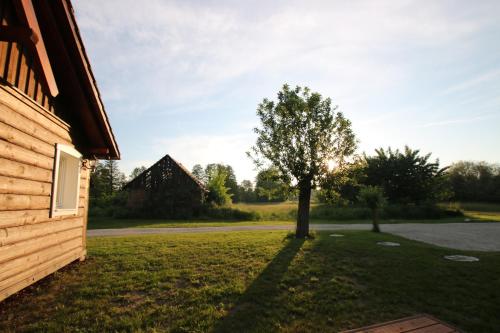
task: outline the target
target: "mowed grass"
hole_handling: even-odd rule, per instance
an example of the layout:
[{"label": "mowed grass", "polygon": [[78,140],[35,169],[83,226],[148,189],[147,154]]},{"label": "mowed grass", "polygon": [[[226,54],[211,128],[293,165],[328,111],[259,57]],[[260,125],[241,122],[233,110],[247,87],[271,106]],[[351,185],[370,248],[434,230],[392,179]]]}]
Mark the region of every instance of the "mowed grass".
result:
[{"label": "mowed grass", "polygon": [[456,203],[458,206],[460,208],[467,211],[474,211],[489,212],[493,212],[500,213],[500,204],[492,203],[470,202],[463,202],[459,203]]},{"label": "mowed grass", "polygon": [[[297,208],[297,202],[283,202],[281,203],[254,203],[250,204],[244,203],[233,204],[232,207],[240,210],[259,213],[263,220],[255,221],[206,220],[199,219],[193,220],[138,219],[118,219],[102,217],[98,218],[94,217],[89,218],[88,229],[122,228],[183,227],[207,227],[269,225],[293,225],[295,222],[295,216]],[[452,209],[461,209],[464,213],[464,217],[456,217],[437,219],[414,219],[410,220],[400,219],[388,219],[379,221],[383,223],[449,223],[466,222],[470,223],[479,222],[500,222],[500,204],[476,203],[446,203],[441,206]],[[310,222],[317,224],[370,224],[372,220],[366,219],[319,219],[312,217]],[[312,210],[321,205],[314,203],[310,205]]]},{"label": "mowed grass", "polygon": [[[445,223],[468,222],[500,222],[500,204],[463,202],[465,203],[449,203],[441,204],[442,207],[454,210],[458,209],[463,211],[465,217],[455,217],[436,219],[383,219],[380,223]],[[241,203],[233,204],[232,207],[245,211],[260,213],[264,220],[295,220],[297,208],[297,202],[283,202],[281,203]],[[336,219],[331,219],[315,218],[315,210],[320,209],[323,204],[315,203],[311,203],[311,223],[330,224],[371,223],[370,219],[351,219],[353,218],[344,219],[340,218]],[[346,213],[337,215],[350,215],[349,208],[331,208],[341,211],[345,209]]]},{"label": "mowed grass", "polygon": [[[246,211],[255,211],[260,213],[279,214],[284,213],[288,214],[291,211],[296,211],[298,203],[291,201],[285,201],[287,202],[267,203],[238,203],[231,205],[235,208],[240,209]],[[317,206],[318,205],[312,202],[311,207]]]},{"label": "mowed grass", "polygon": [[239,226],[266,225],[293,225],[293,221],[231,221],[197,220],[175,220],[153,219],[119,219],[104,217],[89,217],[88,224],[88,229],[102,229],[125,228],[187,228],[210,227]]},{"label": "mowed grass", "polygon": [[500,204],[491,203],[471,202],[460,202],[458,203],[452,203],[444,204],[443,207],[448,207],[454,209],[461,209],[464,213],[465,217],[471,220],[496,222],[500,222]]},{"label": "mowed grass", "polygon": [[[249,232],[139,236],[120,238],[93,238],[88,240],[89,259],[82,263],[75,263],[0,304],[0,332],[166,332],[334,332],[424,312],[456,325],[468,332],[497,332],[500,325],[500,253],[475,253],[444,249],[388,235],[365,232],[343,232],[344,238],[329,237],[328,233],[319,233],[315,239],[305,241],[286,238],[287,232]],[[445,261],[442,256],[450,254],[471,254],[480,258],[480,262],[466,263]],[[398,241],[402,247],[380,247],[376,241]]]}]

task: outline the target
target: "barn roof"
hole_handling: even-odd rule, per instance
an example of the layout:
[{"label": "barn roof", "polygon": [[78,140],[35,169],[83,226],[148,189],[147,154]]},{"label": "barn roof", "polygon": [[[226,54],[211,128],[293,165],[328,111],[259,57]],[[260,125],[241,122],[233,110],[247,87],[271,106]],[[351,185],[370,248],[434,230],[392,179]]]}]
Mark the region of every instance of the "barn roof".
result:
[{"label": "barn roof", "polygon": [[167,160],[171,162],[176,166],[197,185],[204,191],[208,191],[205,185],[197,178],[186,168],[179,162],[177,161],[168,154],[166,155],[136,177],[124,186],[125,189],[134,187],[138,184],[143,182],[146,175],[153,170],[157,168]]}]

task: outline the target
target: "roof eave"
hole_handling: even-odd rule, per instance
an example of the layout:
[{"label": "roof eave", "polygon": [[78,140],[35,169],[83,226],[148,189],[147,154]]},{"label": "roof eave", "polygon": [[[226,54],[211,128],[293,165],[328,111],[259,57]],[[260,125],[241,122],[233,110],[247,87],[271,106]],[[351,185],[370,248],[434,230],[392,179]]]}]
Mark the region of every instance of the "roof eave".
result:
[{"label": "roof eave", "polygon": [[104,148],[95,148],[95,157],[102,159],[120,159],[120,152],[112,129],[101,98],[94,75],[92,71],[76,21],[73,8],[71,4],[70,0],[58,0],[64,8],[64,11],[66,15],[67,23],[70,28],[76,44],[79,56],[76,60],[81,62],[79,68],[78,72],[81,77],[86,89],[89,93],[91,108],[100,124],[102,133],[108,145],[106,153]]}]

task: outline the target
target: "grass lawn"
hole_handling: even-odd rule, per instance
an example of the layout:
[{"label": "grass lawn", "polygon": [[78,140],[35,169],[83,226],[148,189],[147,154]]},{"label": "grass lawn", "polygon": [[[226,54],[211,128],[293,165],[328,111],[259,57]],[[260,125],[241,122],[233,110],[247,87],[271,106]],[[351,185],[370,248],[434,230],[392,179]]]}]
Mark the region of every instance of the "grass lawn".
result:
[{"label": "grass lawn", "polygon": [[[239,221],[217,220],[176,220],[154,219],[117,219],[102,217],[103,218],[89,217],[88,229],[121,228],[173,227],[210,227],[227,226],[268,225],[292,225],[295,221],[295,214],[297,207],[297,202],[284,202],[282,203],[255,203],[251,204],[243,203],[234,204],[232,207],[245,211],[251,211],[259,213],[263,220],[259,221]],[[468,222],[500,222],[500,205],[496,204],[474,203],[453,203],[449,204],[443,204],[444,207],[449,207],[453,209],[463,209],[465,217],[458,217],[438,219],[416,220],[393,219],[385,220],[381,220],[380,223],[445,223]],[[319,219],[311,218],[311,223],[324,224],[370,224],[372,220],[356,219]],[[312,203],[310,208],[313,209],[319,204]]]},{"label": "grass lawn", "polygon": [[[122,238],[93,238],[88,240],[89,257],[85,262],[72,265],[0,304],[0,332],[32,331],[77,332],[139,331],[144,332],[203,332],[207,331],[224,332],[316,332],[337,331],[424,312],[456,325],[468,332],[498,332],[500,322],[500,253],[476,253],[444,249],[388,235],[365,232],[344,232],[344,238],[329,237],[327,233],[319,233],[316,239],[305,241],[285,238],[286,232],[278,231],[270,232],[246,232],[137,236]],[[465,253],[480,257],[481,262],[465,263],[445,261],[443,255]],[[375,244],[380,240],[401,242],[401,248],[387,248]]]},{"label": "grass lawn", "polygon": [[471,202],[463,202],[459,203],[455,203],[453,204],[459,206],[457,207],[466,211],[474,211],[489,212],[493,212],[500,213],[500,204],[491,203]]},{"label": "grass lawn", "polygon": [[[263,214],[268,213],[272,214],[273,213],[279,214],[280,213],[288,213],[297,209],[298,202],[288,201],[285,202],[271,203],[238,203],[231,205],[235,208],[240,209],[246,211],[255,211]],[[319,204],[311,203],[311,208],[316,206]]]},{"label": "grass lawn", "polygon": [[89,217],[88,225],[88,229],[128,228],[170,228],[181,227],[185,228],[208,227],[235,226],[264,225],[293,225],[294,221],[228,221],[196,220],[172,220],[150,219],[127,219],[101,218]]},{"label": "grass lawn", "polygon": [[[458,217],[438,219],[414,220],[394,219],[382,220],[381,223],[444,223],[463,222],[467,219],[472,220],[468,222],[500,222],[500,204],[464,202],[458,203],[442,204],[443,207],[448,207],[452,209],[461,209],[464,213],[464,217]],[[297,202],[283,202],[281,203],[238,203],[233,205],[234,208],[240,209],[246,211],[252,211],[260,213],[263,217],[271,220],[277,217],[283,220],[293,220],[297,209]],[[359,223],[371,223],[371,220],[351,220],[331,220],[316,219],[312,218],[312,223],[336,223],[340,224]],[[315,207],[319,207],[321,205],[313,202],[310,209],[313,211]]]},{"label": "grass lawn", "polygon": [[[181,227],[186,228],[209,227],[240,226],[265,225],[295,225],[295,221],[290,220],[288,221],[214,221],[192,220],[174,220],[140,219],[127,219],[99,218],[89,217],[88,229],[130,228],[174,228]],[[400,220],[396,219],[386,220],[382,220],[379,222],[383,224],[404,223],[455,223],[464,222],[466,218],[473,218],[468,216],[464,217],[429,220]],[[311,219],[310,224],[372,224],[371,220],[319,220]],[[492,221],[500,221],[500,214],[496,215],[489,215],[479,212],[473,220],[468,221],[468,223]]]},{"label": "grass lawn", "polygon": [[477,220],[482,221],[487,221],[500,222],[500,204],[487,203],[462,202],[464,203],[454,203],[450,204],[450,206],[458,208],[464,211],[465,216],[468,218]]},{"label": "grass lawn", "polygon": [[[146,219],[127,219],[101,218],[89,217],[88,229],[132,228],[175,228],[179,227],[186,228],[209,227],[240,226],[265,225],[287,225],[294,226],[296,222],[292,220],[286,221],[230,221],[176,220]],[[459,218],[452,218],[432,220],[381,220],[380,223],[445,223],[464,222],[464,217]],[[319,220],[311,219],[310,224],[372,224],[371,220]],[[469,222],[484,222],[481,220],[475,220]]]}]

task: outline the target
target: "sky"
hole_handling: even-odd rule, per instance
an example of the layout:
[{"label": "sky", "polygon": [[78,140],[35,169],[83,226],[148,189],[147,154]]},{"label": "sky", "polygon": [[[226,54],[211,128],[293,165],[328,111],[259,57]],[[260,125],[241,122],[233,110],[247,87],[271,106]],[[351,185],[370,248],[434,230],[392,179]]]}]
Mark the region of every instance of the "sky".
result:
[{"label": "sky", "polygon": [[332,100],[352,123],[359,142],[359,153],[371,154],[380,147],[402,148],[407,145],[440,160],[442,167],[460,159],[500,163],[500,1],[438,1],[434,0],[362,1],[273,1],[189,0],[173,1],[151,0],[73,0],[77,20],[99,89],[122,155],[120,167],[127,175],[135,167],[143,165],[148,167],[167,153],[191,170],[193,164],[223,163],[233,166],[238,180],[253,179],[257,171],[245,153],[256,142],[253,128],[259,124],[255,109],[264,97],[275,99],[283,84],[306,86]]}]

